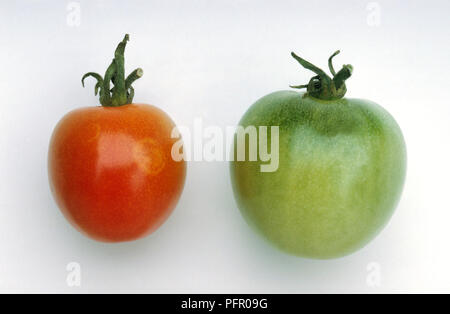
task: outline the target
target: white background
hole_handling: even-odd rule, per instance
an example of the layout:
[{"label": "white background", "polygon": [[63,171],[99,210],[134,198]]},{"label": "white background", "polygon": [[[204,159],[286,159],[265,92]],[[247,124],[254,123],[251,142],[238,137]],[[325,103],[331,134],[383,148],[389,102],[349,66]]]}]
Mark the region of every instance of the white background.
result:
[{"label": "white background", "polygon": [[[449,137],[450,132],[449,75],[450,1],[436,1],[334,1],[79,1],[68,10],[69,1],[2,1],[0,9],[0,292],[233,292],[237,293],[324,292],[450,292],[450,264]],[[204,125],[234,126],[249,106],[262,95],[308,81],[311,75],[289,56],[291,50],[325,69],[328,55],[341,48],[335,64],[352,63],[356,69],[347,84],[349,97],[366,98],[381,104],[396,118],[404,133],[408,149],[408,172],[403,196],[395,214],[385,230],[365,248],[348,257],[329,261],[317,261],[288,256],[270,247],[249,229],[236,207],[230,185],[227,162],[192,162],[188,164],[188,176],[181,200],[169,220],[153,235],[133,243],[103,244],[87,239],[70,226],[56,207],[49,190],[46,164],[48,144],[53,127],[63,115],[74,108],[98,105],[98,100],[93,93],[94,81],[89,81],[83,90],[79,80],[86,71],[104,71],[111,60],[116,46],[126,32],[131,36],[126,53],[127,72],[141,65],[145,72],[144,77],[135,83],[136,101],[154,104],[167,111],[178,124],[192,127],[195,118],[202,118]],[[66,266],[70,261],[81,264],[81,287],[68,287]],[[370,268],[374,265],[380,268],[380,286],[372,285]],[[81,10],[79,25],[72,15],[78,3]]]}]

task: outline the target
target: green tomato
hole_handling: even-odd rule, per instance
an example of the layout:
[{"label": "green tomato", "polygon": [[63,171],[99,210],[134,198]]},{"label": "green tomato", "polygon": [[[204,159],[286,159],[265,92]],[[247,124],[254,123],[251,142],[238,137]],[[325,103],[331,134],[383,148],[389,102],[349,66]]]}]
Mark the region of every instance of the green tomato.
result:
[{"label": "green tomato", "polygon": [[[341,257],[361,248],[377,235],[390,219],[400,198],[406,171],[406,148],[400,128],[390,114],[377,104],[363,99],[322,99],[310,96],[319,86],[311,81],[306,94],[293,91],[279,91],[263,97],[250,107],[239,123],[242,127],[255,126],[260,134],[258,126],[279,126],[279,165],[277,170],[272,172],[261,172],[261,161],[232,161],[230,167],[233,192],[242,215],[251,226],[277,247],[286,252],[299,256],[322,259]],[[245,151],[250,151],[249,141],[245,141]],[[269,133],[267,146],[271,147]],[[235,136],[235,152],[237,144]]]}]

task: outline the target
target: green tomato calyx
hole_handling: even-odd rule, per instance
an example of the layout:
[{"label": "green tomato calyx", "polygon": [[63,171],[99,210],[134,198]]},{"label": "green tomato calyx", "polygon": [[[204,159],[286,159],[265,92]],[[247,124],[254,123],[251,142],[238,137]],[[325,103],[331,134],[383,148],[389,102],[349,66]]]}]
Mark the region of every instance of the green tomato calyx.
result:
[{"label": "green tomato calyx", "polygon": [[[129,76],[125,78],[124,55],[126,45],[129,40],[129,36],[127,33],[123,40],[118,45],[115,51],[114,59],[107,69],[103,78],[99,73],[89,72],[84,75],[81,80],[84,88],[84,80],[90,76],[97,80],[95,87],[95,95],[99,94],[100,102],[102,106],[109,106],[116,107],[132,103],[134,95],[134,88],[131,86],[133,82],[143,76],[143,70],[139,68],[133,71]],[[110,83],[112,82],[114,86],[111,88]]]},{"label": "green tomato calyx", "polygon": [[333,78],[328,75],[321,69],[295,54],[294,52],[291,52],[292,57],[298,61],[303,67],[316,73],[317,75],[311,78],[308,84],[304,85],[290,86],[292,88],[302,89],[303,88],[307,88],[307,94],[315,98],[326,100],[333,100],[343,98],[347,90],[345,83],[345,80],[349,78],[353,71],[353,67],[350,65],[343,65],[342,69],[337,72],[334,69],[332,62],[333,58],[341,52],[338,50],[331,55],[328,60],[328,65]]}]

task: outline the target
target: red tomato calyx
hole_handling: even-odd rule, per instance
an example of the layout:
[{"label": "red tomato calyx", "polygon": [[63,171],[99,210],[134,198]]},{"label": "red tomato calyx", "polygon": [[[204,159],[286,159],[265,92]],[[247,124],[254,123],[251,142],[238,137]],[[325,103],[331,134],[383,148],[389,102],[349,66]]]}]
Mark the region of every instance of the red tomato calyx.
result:
[{"label": "red tomato calyx", "polygon": [[[135,69],[129,76],[125,78],[124,59],[124,55],[126,44],[129,40],[129,36],[127,33],[123,40],[118,45],[116,49],[114,58],[105,73],[104,77],[97,73],[93,72],[89,72],[84,75],[81,80],[84,88],[84,80],[89,76],[94,78],[98,81],[95,86],[95,95],[99,94],[100,102],[102,106],[107,106],[118,107],[127,104],[131,104],[134,97],[134,88],[132,87],[132,83],[143,76],[143,70],[140,68]],[[111,82],[114,85],[111,89]]]}]

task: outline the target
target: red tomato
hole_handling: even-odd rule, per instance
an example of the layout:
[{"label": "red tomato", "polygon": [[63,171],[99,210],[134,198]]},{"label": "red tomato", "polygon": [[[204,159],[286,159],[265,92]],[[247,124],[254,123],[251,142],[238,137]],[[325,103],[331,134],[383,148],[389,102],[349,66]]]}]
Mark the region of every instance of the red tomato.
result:
[{"label": "red tomato", "polygon": [[185,161],[177,162],[171,158],[171,149],[176,139],[171,139],[171,132],[175,125],[167,114],[154,106],[130,104],[117,107],[101,107],[83,108],[70,112],[58,123],[51,138],[49,152],[49,176],[51,188],[58,205],[68,220],[79,230],[96,240],[114,242],[134,240],[150,233],[160,226],[170,214],[178,201],[183,188],[186,171]]},{"label": "red tomato", "polygon": [[50,186],[56,200],[65,217],[79,230],[94,239],[107,242],[129,241],[145,236],[159,227],[168,217],[176,205],[183,188],[186,174],[186,161],[174,161],[171,154],[172,147],[178,140],[170,136],[175,125],[168,115],[161,110],[152,106],[132,103],[134,92],[132,83],[143,75],[143,70],[139,68],[133,71],[129,76],[125,78],[124,53],[130,35],[126,35],[115,50],[114,58],[103,77],[99,73],[89,72],[82,77],[83,87],[86,76],[96,78],[95,93],[99,94],[101,106],[75,110],[67,114],[57,125],[50,140],[48,163]]}]

